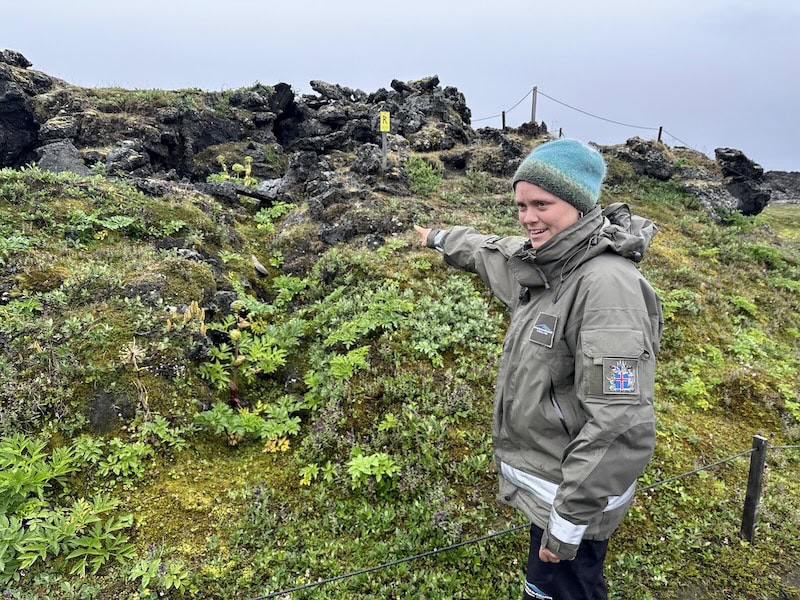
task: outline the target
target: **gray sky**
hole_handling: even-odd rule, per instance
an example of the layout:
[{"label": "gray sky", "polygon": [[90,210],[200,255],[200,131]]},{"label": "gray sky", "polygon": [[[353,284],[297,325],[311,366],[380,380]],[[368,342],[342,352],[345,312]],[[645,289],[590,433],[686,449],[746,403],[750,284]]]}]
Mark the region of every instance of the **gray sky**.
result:
[{"label": "gray sky", "polygon": [[[37,69],[75,84],[90,87],[230,89],[255,83],[290,83],[296,91],[310,92],[309,80],[319,79],[371,92],[389,85],[392,79],[411,80],[435,74],[464,93],[474,119],[492,116],[510,108],[534,86],[556,99],[606,119],[665,130],[692,147],[713,156],[714,147],[736,147],[768,170],[800,171],[800,3],[796,0],[550,0],[512,0],[443,2],[412,0],[384,3],[361,0],[258,0],[139,0],[131,3],[112,0],[40,0],[32,4],[14,0],[0,0],[0,47],[21,51]],[[536,118],[564,135],[605,144],[620,143],[635,135],[653,139],[658,132],[615,125],[581,114],[539,95]],[[515,126],[531,118],[530,96],[506,116],[508,124]],[[500,127],[500,117],[472,123]],[[674,146],[681,143],[664,133],[663,140]]]}]

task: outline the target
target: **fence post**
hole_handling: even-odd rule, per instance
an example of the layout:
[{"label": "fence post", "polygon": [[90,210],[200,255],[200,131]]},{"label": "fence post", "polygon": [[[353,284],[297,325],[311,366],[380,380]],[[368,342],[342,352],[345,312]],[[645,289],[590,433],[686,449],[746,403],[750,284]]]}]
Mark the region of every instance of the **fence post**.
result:
[{"label": "fence post", "polygon": [[506,128],[506,112],[504,111],[502,111],[502,130],[505,130]]},{"label": "fence post", "polygon": [[536,120],[536,107],[538,90],[538,86],[534,86],[532,92],[532,100],[531,119],[531,123],[535,124]]},{"label": "fence post", "polygon": [[662,130],[663,128],[664,127],[660,126],[658,132],[658,136],[657,141],[660,143],[662,140]]},{"label": "fence post", "polygon": [[753,451],[750,456],[750,466],[741,528],[740,537],[752,543],[754,539],[754,534],[756,519],[762,488],[763,476],[768,445],[767,439],[755,434],[752,445]]}]

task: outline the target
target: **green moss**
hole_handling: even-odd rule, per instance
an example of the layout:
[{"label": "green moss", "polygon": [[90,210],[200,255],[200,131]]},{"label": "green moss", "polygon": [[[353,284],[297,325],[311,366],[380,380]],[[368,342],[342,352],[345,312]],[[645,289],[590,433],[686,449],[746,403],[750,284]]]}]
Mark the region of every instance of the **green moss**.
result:
[{"label": "green moss", "polygon": [[152,113],[164,108],[174,108],[195,109],[203,103],[203,92],[198,89],[167,90],[153,89],[136,89],[132,90],[116,87],[108,88],[93,88],[84,90],[86,97],[95,108],[103,112],[131,112]]},{"label": "green moss", "polygon": [[167,278],[163,297],[165,302],[189,304],[194,301],[205,304],[217,290],[213,274],[210,268],[207,264],[185,259],[171,258],[163,261],[157,270]]},{"label": "green moss", "polygon": [[206,549],[209,538],[219,535],[226,525],[237,520],[247,511],[247,491],[259,486],[287,485],[287,458],[284,453],[265,453],[261,444],[232,448],[217,438],[207,439],[200,437],[194,440],[191,450],[179,453],[170,461],[159,464],[146,485],[137,490],[129,502],[136,518],[136,536],[143,551],[149,543],[160,543],[175,548],[185,558],[198,565],[213,559],[217,553]]},{"label": "green moss", "polygon": [[616,185],[625,181],[635,180],[636,176],[635,172],[631,164],[617,158],[610,156],[604,156],[607,166],[606,183],[612,185]]}]

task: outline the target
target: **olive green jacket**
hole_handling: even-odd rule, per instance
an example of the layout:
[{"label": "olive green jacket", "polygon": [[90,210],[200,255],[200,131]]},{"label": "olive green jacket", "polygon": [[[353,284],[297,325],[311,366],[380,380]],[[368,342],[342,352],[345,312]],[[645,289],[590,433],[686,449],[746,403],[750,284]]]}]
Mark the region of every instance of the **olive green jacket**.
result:
[{"label": "olive green jacket", "polygon": [[653,399],[655,364],[662,327],[662,310],[657,294],[636,267],[657,229],[651,222],[631,214],[626,204],[614,204],[601,211],[599,207],[534,251],[525,237],[486,236],[464,226],[430,233],[427,245],[439,248],[448,264],[477,274],[510,311],[511,316],[498,373],[494,406],[493,443],[500,476],[499,500],[523,511],[544,533],[542,544],[565,560],[574,558],[581,539],[607,539],[620,523],[632,500],[636,481],[652,456],[655,440]]}]

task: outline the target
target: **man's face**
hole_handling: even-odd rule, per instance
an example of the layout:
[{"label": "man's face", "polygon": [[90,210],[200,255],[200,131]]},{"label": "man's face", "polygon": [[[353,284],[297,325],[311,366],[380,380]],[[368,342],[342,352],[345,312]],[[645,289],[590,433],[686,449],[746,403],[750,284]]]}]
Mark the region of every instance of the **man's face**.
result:
[{"label": "man's face", "polygon": [[518,212],[518,219],[530,240],[533,248],[537,249],[560,232],[577,222],[580,216],[579,211],[570,204],[551,193],[527,181],[518,181],[515,187],[515,195]]}]

